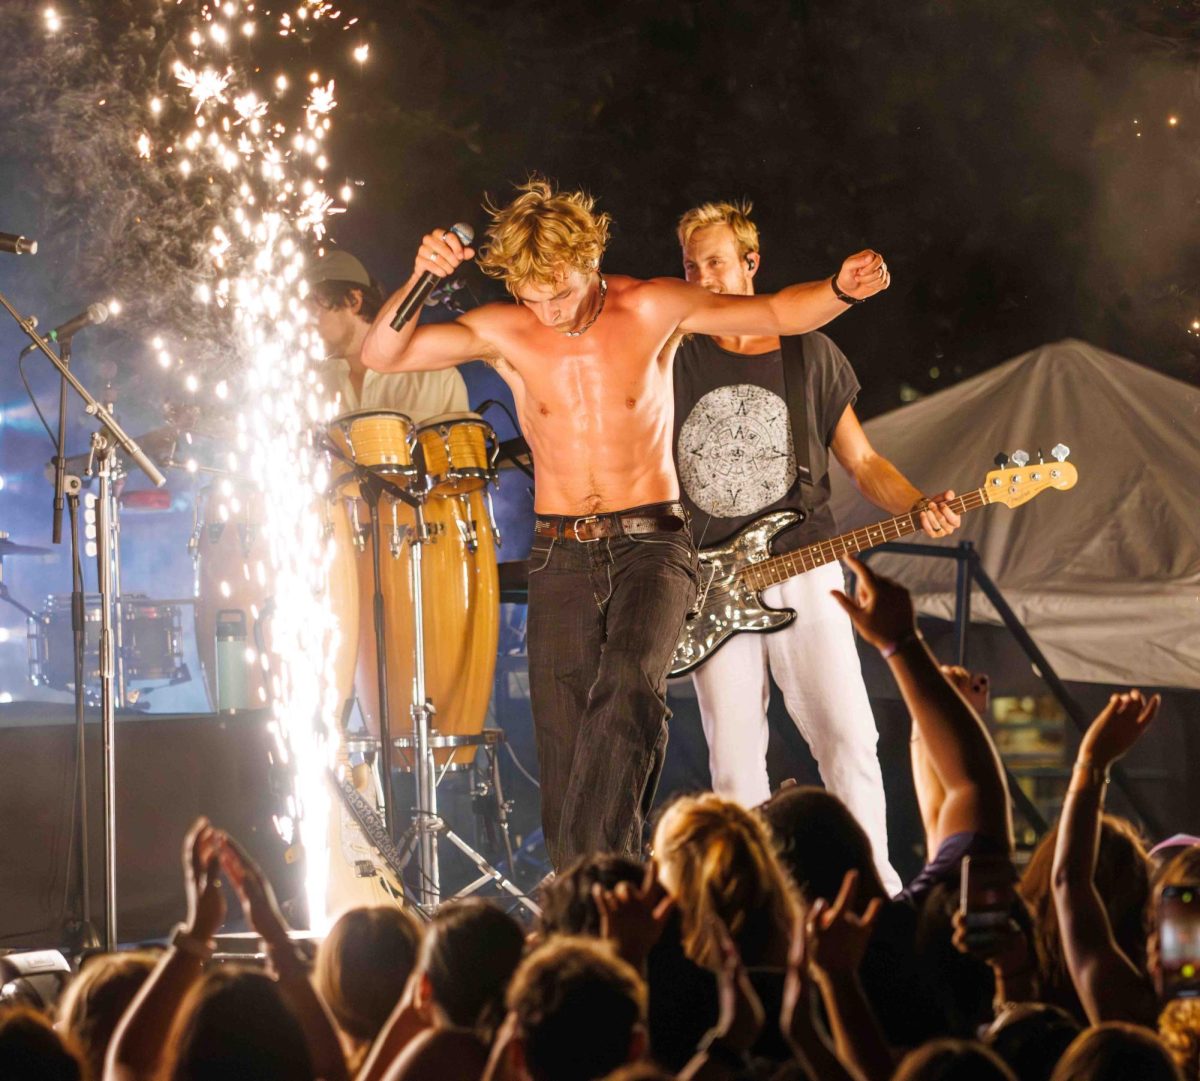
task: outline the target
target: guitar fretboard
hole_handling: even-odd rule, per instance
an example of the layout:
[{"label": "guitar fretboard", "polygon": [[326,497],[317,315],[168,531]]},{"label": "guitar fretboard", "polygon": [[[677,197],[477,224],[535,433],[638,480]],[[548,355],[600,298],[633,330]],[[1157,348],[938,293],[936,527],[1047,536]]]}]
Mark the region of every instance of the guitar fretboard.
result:
[{"label": "guitar fretboard", "polygon": [[[751,589],[760,590],[825,564],[916,532],[920,529],[919,512],[911,512],[752,564],[742,569],[739,576]],[[989,501],[985,487],[947,501],[947,506],[959,514],[986,505]]]}]

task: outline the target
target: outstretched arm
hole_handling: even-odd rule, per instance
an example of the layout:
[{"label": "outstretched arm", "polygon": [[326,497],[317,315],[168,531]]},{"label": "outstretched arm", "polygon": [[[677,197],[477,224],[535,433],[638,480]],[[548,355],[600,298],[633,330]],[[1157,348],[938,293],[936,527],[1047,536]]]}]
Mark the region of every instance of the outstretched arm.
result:
[{"label": "outstretched arm", "polygon": [[[835,295],[831,279],[789,286],[777,293],[747,296],[712,293],[701,287],[673,279],[655,279],[654,284],[671,306],[679,331],[720,337],[746,335],[783,336],[805,333],[821,327],[847,310],[851,304]],[[840,290],[856,300],[864,300],[888,287],[890,279],[881,255],[868,250],[846,259],[836,276]]]},{"label": "outstretched arm", "polygon": [[873,572],[851,556],[846,559],[859,578],[854,600],[835,590],[833,595],[866,640],[878,648],[886,658],[945,793],[936,827],[941,838],[968,830],[984,834],[1012,849],[1012,827],[1007,788],[999,757],[983,722],[943,674],[918,632],[911,597],[904,587]]},{"label": "outstretched arm", "polygon": [[1065,953],[1074,986],[1092,1024],[1116,1019],[1155,1026],[1157,1003],[1149,981],[1119,948],[1094,881],[1104,795],[1110,767],[1130,749],[1155,716],[1161,699],[1156,695],[1147,701],[1138,690],[1114,695],[1089,728],[1082,741],[1061,815],[1052,871],[1054,901]]},{"label": "outstretched arm", "polygon": [[453,274],[462,263],[474,257],[474,249],[463,246],[454,232],[435,230],[423,238],[409,281],[392,295],[377,315],[362,346],[362,360],[367,367],[379,371],[415,371],[447,368],[475,359],[495,359],[499,352],[486,339],[481,330],[487,317],[472,311],[452,322],[418,327],[415,317],[397,331],[390,326],[402,300],[427,271],[443,279]]},{"label": "outstretched arm", "polygon": [[205,952],[211,953],[211,942],[224,921],[226,909],[220,878],[220,850],[222,839],[205,818],[199,818],[190,829],[183,846],[184,875],[188,902],[188,917],[185,925],[186,937],[181,946],[168,948],[147,981],[123,1015],[113,1035],[105,1063],[104,1081],[128,1081],[155,1076],[176,1013],[189,989],[202,978]]}]

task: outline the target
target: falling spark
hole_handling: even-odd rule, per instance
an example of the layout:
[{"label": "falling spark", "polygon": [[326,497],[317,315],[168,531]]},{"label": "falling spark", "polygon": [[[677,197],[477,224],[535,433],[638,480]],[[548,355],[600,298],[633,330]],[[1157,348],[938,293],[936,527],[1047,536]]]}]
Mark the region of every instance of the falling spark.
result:
[{"label": "falling spark", "polygon": [[[337,103],[335,82],[308,68],[267,74],[233,54],[230,30],[241,30],[237,49],[244,53],[271,19],[284,39],[306,23],[306,36],[342,17],[335,5],[318,0],[302,0],[288,13],[258,15],[253,4],[196,2],[208,26],[190,35],[191,51],[174,68],[179,108],[168,113],[180,126],[137,141],[139,156],[170,164],[193,187],[206,182],[214,213],[199,246],[207,261],[207,273],[194,290],[197,300],[232,320],[231,351],[244,361],[242,371],[188,372],[187,347],[168,349],[161,336],[153,343],[160,366],[179,370],[185,389],[225,413],[237,407],[237,448],[228,467],[254,479],[270,558],[241,570],[274,597],[270,650],[254,654],[265,675],[259,698],[272,709],[273,760],[294,770],[295,786],[275,823],[285,841],[300,840],[306,849],[306,889],[311,927],[323,927],[327,862],[324,854],[329,795],[325,772],[334,764],[339,701],[330,661],[339,630],[325,597],[333,542],[318,508],[327,479],[322,455],[313,448],[313,431],[332,414],[312,365],[324,354],[305,308],[305,256],[325,238],[329,217],[342,212],[321,177],[331,166],[327,137]],[[228,517],[244,505],[232,491],[214,513]],[[306,98],[288,104],[286,92],[293,81],[308,85]],[[148,113],[160,118],[167,104],[154,97]],[[361,64],[369,54],[365,44],[353,53]],[[344,205],[352,192],[347,183],[339,194]],[[189,458],[185,468],[197,473],[199,464]]]},{"label": "falling spark", "polygon": [[365,63],[369,55],[369,45],[364,43],[353,50],[354,59],[361,64]]}]

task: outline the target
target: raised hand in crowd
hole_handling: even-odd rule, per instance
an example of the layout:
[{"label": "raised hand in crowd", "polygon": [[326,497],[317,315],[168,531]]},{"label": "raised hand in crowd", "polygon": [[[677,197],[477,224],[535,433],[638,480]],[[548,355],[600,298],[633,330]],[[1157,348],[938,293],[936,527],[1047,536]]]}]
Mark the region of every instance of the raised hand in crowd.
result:
[{"label": "raised hand in crowd", "polygon": [[1094,883],[1095,868],[1105,791],[1111,766],[1129,750],[1151,723],[1161,703],[1158,694],[1148,699],[1135,689],[1114,695],[1091,724],[1080,745],[1060,820],[1052,873],[1054,902],[1064,950],[1075,990],[1092,1024],[1118,1019],[1153,1025],[1158,1010],[1152,982],[1117,945],[1104,904]]},{"label": "raised hand in crowd", "polygon": [[309,979],[307,970],[290,939],[286,922],[280,911],[271,885],[256,863],[237,842],[223,834],[220,854],[221,863],[240,900],[245,918],[264,941],[267,957],[278,979],[280,991],[301,1025],[307,1040],[316,1075],[326,1081],[336,1081],[349,1077],[333,1020]]},{"label": "raised hand in crowd", "polygon": [[695,1055],[679,1075],[680,1081],[702,1081],[733,1076],[747,1069],[749,1052],[758,1039],[765,1022],[763,1005],[753,986],[735,941],[723,921],[714,915],[711,919],[713,936],[719,944],[721,957],[718,979],[719,1016],[716,1024],[705,1037]]},{"label": "raised hand in crowd", "polygon": [[618,882],[611,891],[598,882],[592,886],[592,895],[600,920],[600,937],[612,942],[619,955],[640,970],[654,945],[658,942],[676,904],[659,882],[657,864],[652,859],[647,865],[644,879],[640,887],[628,882]]},{"label": "raised hand in crowd", "polygon": [[980,834],[1011,850],[1012,828],[1007,788],[999,756],[980,717],[942,673],[917,628],[911,596],[902,585],[875,573],[858,560],[848,556],[846,561],[858,577],[853,599],[839,590],[832,593],[860,633],[887,660],[913,720],[914,732],[924,743],[930,764],[944,791],[934,828],[939,844],[958,832]]},{"label": "raised hand in crowd", "polygon": [[860,915],[854,911],[859,874],[855,869],[846,873],[837,897],[831,905],[825,898],[818,898],[811,907],[806,924],[806,953],[810,973],[823,998],[838,1053],[843,1062],[853,1063],[870,1081],[887,1081],[893,1070],[893,1057],[859,981],[859,970],[883,903],[880,898],[873,898]]},{"label": "raised hand in crowd", "polygon": [[[914,724],[910,740],[910,758],[915,789],[928,853],[936,853],[945,838],[940,834],[939,824],[942,808],[945,801],[945,790],[930,757],[925,743]],[[988,674],[980,672],[971,672],[958,665],[941,665],[940,669],[943,675],[982,719],[988,715],[990,687]]]},{"label": "raised hand in crowd", "polygon": [[862,1081],[864,1075],[837,1051],[815,1017],[813,996],[814,982],[809,956],[811,921],[798,914],[792,930],[779,1019],[780,1031],[796,1062],[812,1081]]},{"label": "raised hand in crowd", "polygon": [[187,920],[177,928],[170,945],[116,1028],[110,1046],[103,1076],[110,1081],[148,1077],[156,1072],[167,1042],[167,1033],[188,990],[201,979],[204,964],[212,952],[212,941],[227,915],[220,874],[220,851],[225,837],[204,817],[195,820],[183,843],[182,858],[187,909]]},{"label": "raised hand in crowd", "polygon": [[974,935],[969,931],[965,913],[960,908],[952,918],[953,944],[960,952],[973,956],[989,965],[995,979],[994,1009],[997,1017],[1005,1010],[1018,1003],[1037,1001],[1038,991],[1037,964],[1035,951],[1027,932],[1011,917],[1004,923],[992,928],[987,936]]}]

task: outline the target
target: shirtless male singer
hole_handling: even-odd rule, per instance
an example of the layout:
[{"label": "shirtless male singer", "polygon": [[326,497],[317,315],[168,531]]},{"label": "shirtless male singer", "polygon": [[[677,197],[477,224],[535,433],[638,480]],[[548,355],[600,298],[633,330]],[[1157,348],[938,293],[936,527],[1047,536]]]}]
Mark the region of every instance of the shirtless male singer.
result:
[{"label": "shirtless male singer", "polygon": [[834,276],[761,295],[721,295],[674,278],[642,279],[600,273],[610,220],[584,192],[559,191],[536,177],[520,187],[510,205],[494,211],[478,263],[484,272],[503,281],[516,303],[491,303],[447,323],[390,328],[399,303],[424,272],[447,277],[476,252],[440,228],[423,237],[410,281],[383,306],[363,345],[362,360],[380,372],[442,369],[482,357],[510,385],[536,467],[535,536],[530,559],[528,642],[531,700],[540,762],[543,828],[550,859],[559,870],[580,854],[598,851],[640,854],[643,822],[658,781],[666,745],[666,677],[678,635],[697,588],[697,558],[681,503],[672,452],[673,412],[672,359],[680,334],[789,336],[814,330],[890,284],[883,257],[869,250],[850,256]]}]

